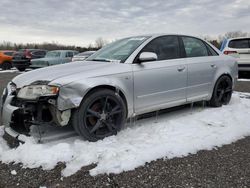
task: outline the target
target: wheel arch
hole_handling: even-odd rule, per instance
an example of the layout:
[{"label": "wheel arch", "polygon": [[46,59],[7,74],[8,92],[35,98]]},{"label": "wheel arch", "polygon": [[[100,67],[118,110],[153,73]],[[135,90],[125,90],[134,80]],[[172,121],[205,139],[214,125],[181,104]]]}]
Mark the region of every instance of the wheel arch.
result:
[{"label": "wheel arch", "polygon": [[219,74],[214,81],[214,82],[212,86],[210,94],[209,99],[210,100],[213,94],[216,84],[218,81],[222,76],[226,76],[229,77],[233,84],[234,84],[232,75],[228,72],[224,72],[220,74]]},{"label": "wheel arch", "polygon": [[88,96],[95,92],[96,90],[103,89],[108,89],[113,91],[119,95],[123,100],[126,106],[127,112],[126,117],[128,114],[128,104],[126,96],[124,93],[124,91],[122,89],[115,86],[109,85],[97,85],[97,86],[90,88],[86,93],[83,98],[81,103],[85,101],[83,100]]}]

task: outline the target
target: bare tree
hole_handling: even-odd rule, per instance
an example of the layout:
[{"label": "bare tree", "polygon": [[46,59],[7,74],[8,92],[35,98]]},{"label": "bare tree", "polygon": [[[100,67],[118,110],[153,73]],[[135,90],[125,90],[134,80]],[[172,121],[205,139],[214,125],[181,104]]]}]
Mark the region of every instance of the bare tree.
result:
[{"label": "bare tree", "polygon": [[241,37],[247,37],[248,33],[247,32],[237,31],[230,31],[232,32],[227,32],[225,35],[226,38],[230,38]]},{"label": "bare tree", "polygon": [[99,49],[100,48],[101,48],[108,43],[106,39],[105,41],[102,37],[100,37],[96,39],[95,42],[95,47]]},{"label": "bare tree", "polygon": [[250,33],[239,31],[230,31],[232,32],[228,32],[222,35],[220,35],[219,34],[218,39],[220,43],[226,38],[226,39],[229,38],[244,37],[250,36]]}]

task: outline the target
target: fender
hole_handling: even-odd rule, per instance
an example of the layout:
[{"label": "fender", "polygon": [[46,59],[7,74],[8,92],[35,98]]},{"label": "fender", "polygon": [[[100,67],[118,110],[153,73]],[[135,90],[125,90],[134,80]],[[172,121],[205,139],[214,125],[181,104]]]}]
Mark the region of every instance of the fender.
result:
[{"label": "fender", "polygon": [[127,72],[129,73],[123,73],[121,74],[104,76],[100,77],[88,78],[74,82],[68,85],[62,86],[60,89],[59,95],[57,101],[57,106],[58,110],[63,111],[69,109],[78,108],[86,95],[92,90],[99,87],[110,87],[115,88],[115,91],[120,91],[124,96],[126,100],[127,104],[126,103],[128,110],[128,116],[131,116],[133,113],[133,77],[131,72]]}]

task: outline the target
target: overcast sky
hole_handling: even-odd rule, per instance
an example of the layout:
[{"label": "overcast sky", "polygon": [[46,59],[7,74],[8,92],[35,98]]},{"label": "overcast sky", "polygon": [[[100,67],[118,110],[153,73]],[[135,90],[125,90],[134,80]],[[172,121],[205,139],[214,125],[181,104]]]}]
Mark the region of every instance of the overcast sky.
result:
[{"label": "overcast sky", "polygon": [[136,35],[146,33],[178,33],[196,35],[211,35],[215,36],[230,31],[241,30],[246,32],[250,32],[250,0],[170,0],[104,0],[100,1],[94,0],[1,0],[0,23],[0,41],[25,42],[48,42],[55,41],[63,44],[86,45],[94,42],[96,38],[101,37],[110,40],[132,35]]}]

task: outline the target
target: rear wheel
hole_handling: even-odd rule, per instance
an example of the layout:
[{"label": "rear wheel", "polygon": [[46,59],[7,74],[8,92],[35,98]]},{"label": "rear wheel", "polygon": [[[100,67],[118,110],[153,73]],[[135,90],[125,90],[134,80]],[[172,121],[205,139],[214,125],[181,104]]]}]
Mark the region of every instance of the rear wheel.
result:
[{"label": "rear wheel", "polygon": [[210,101],[210,105],[213,107],[219,107],[223,105],[227,105],[230,101],[232,94],[232,81],[230,77],[226,76],[221,76],[217,81],[215,85],[212,97]]},{"label": "rear wheel", "polygon": [[4,62],[2,65],[2,69],[4,70],[8,70],[11,69],[12,66],[10,62]]},{"label": "rear wheel", "polygon": [[97,90],[86,97],[81,105],[78,110],[75,111],[73,115],[73,126],[77,133],[84,138],[89,141],[96,141],[105,138],[105,137],[117,134],[121,129],[125,123],[127,111],[126,106],[122,98],[112,90],[104,89],[100,89],[102,90]]}]

